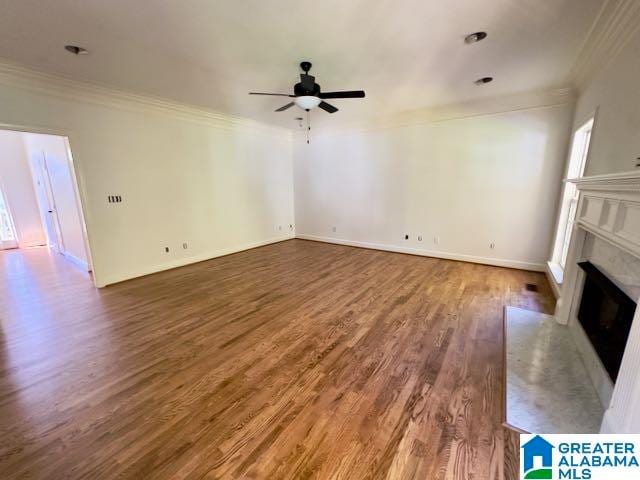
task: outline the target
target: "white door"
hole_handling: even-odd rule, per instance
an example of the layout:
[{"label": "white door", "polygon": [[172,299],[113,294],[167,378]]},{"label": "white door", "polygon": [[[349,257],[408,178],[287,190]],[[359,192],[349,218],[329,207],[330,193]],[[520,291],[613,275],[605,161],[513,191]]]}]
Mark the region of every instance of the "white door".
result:
[{"label": "white door", "polygon": [[5,249],[16,248],[18,247],[17,238],[12,218],[3,193],[0,188],[0,250]]},{"label": "white door", "polygon": [[46,222],[47,235],[49,238],[49,246],[60,253],[65,251],[62,234],[57,211],[56,204],[46,159],[46,155],[43,151],[41,162],[43,183],[48,207],[47,209]]},{"label": "white door", "polygon": [[32,159],[32,171],[36,186],[36,193],[47,238],[47,243],[50,248],[60,253],[64,251],[61,232],[58,221],[54,196],[48,171],[45,152],[41,152],[38,156]]}]

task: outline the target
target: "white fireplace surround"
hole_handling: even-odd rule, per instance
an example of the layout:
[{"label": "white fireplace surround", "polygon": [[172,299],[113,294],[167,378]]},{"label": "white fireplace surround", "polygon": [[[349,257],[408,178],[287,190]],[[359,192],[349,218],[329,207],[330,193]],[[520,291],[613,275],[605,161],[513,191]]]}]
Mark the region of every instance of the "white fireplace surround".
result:
[{"label": "white fireplace surround", "polygon": [[[574,321],[579,304],[583,283],[582,275],[577,264],[581,259],[587,234],[591,234],[636,258],[640,258],[640,172],[633,172],[603,175],[566,180],[576,185],[580,196],[578,204],[575,224],[570,243],[561,295],[556,308],[556,320],[563,325]],[[600,386],[601,397],[610,398],[609,405],[606,409],[601,428],[601,433],[640,433],[640,307],[635,313],[617,380],[613,388],[613,392],[606,393],[606,387]],[[636,302],[640,303],[640,298],[633,298]]]}]

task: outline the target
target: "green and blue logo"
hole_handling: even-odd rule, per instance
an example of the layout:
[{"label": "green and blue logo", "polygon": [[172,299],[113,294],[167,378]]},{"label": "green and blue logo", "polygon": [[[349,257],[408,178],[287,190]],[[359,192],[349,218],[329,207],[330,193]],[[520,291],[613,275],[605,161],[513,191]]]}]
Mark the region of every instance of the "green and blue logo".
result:
[{"label": "green and blue logo", "polygon": [[522,446],[522,459],[524,479],[540,479],[553,480],[553,452],[554,446],[539,435],[537,435]]},{"label": "green and blue logo", "polygon": [[520,480],[542,479],[549,480],[640,480],[640,435],[636,434],[521,434]]}]

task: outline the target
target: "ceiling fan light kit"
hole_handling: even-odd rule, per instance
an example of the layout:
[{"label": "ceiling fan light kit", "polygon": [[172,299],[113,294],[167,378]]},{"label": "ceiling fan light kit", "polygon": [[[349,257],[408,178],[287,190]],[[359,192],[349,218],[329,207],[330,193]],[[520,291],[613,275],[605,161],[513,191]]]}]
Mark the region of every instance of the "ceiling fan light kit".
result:
[{"label": "ceiling fan light kit", "polygon": [[248,94],[255,95],[284,96],[295,99],[293,101],[275,110],[277,112],[281,112],[286,110],[295,105],[304,110],[309,111],[317,107],[329,113],[335,113],[339,109],[323,100],[326,99],[357,98],[365,98],[365,92],[361,90],[351,91],[322,92],[319,84],[315,83],[315,77],[308,73],[313,64],[307,61],[302,61],[300,67],[304,73],[300,74],[300,82],[294,85],[294,94],[289,94],[250,92]]},{"label": "ceiling fan light kit", "polygon": [[319,97],[306,95],[302,95],[295,98],[294,103],[299,107],[305,110],[309,110],[314,108],[318,106],[322,101]]}]

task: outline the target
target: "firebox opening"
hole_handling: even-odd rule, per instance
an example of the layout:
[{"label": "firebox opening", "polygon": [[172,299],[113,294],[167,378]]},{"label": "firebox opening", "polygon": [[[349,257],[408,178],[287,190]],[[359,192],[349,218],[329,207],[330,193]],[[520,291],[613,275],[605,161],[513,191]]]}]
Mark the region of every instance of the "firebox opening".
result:
[{"label": "firebox opening", "polygon": [[637,304],[630,298],[613,282],[606,275],[590,262],[582,262],[577,265],[585,272],[586,276],[578,314],[578,319],[612,381],[616,381]]}]

